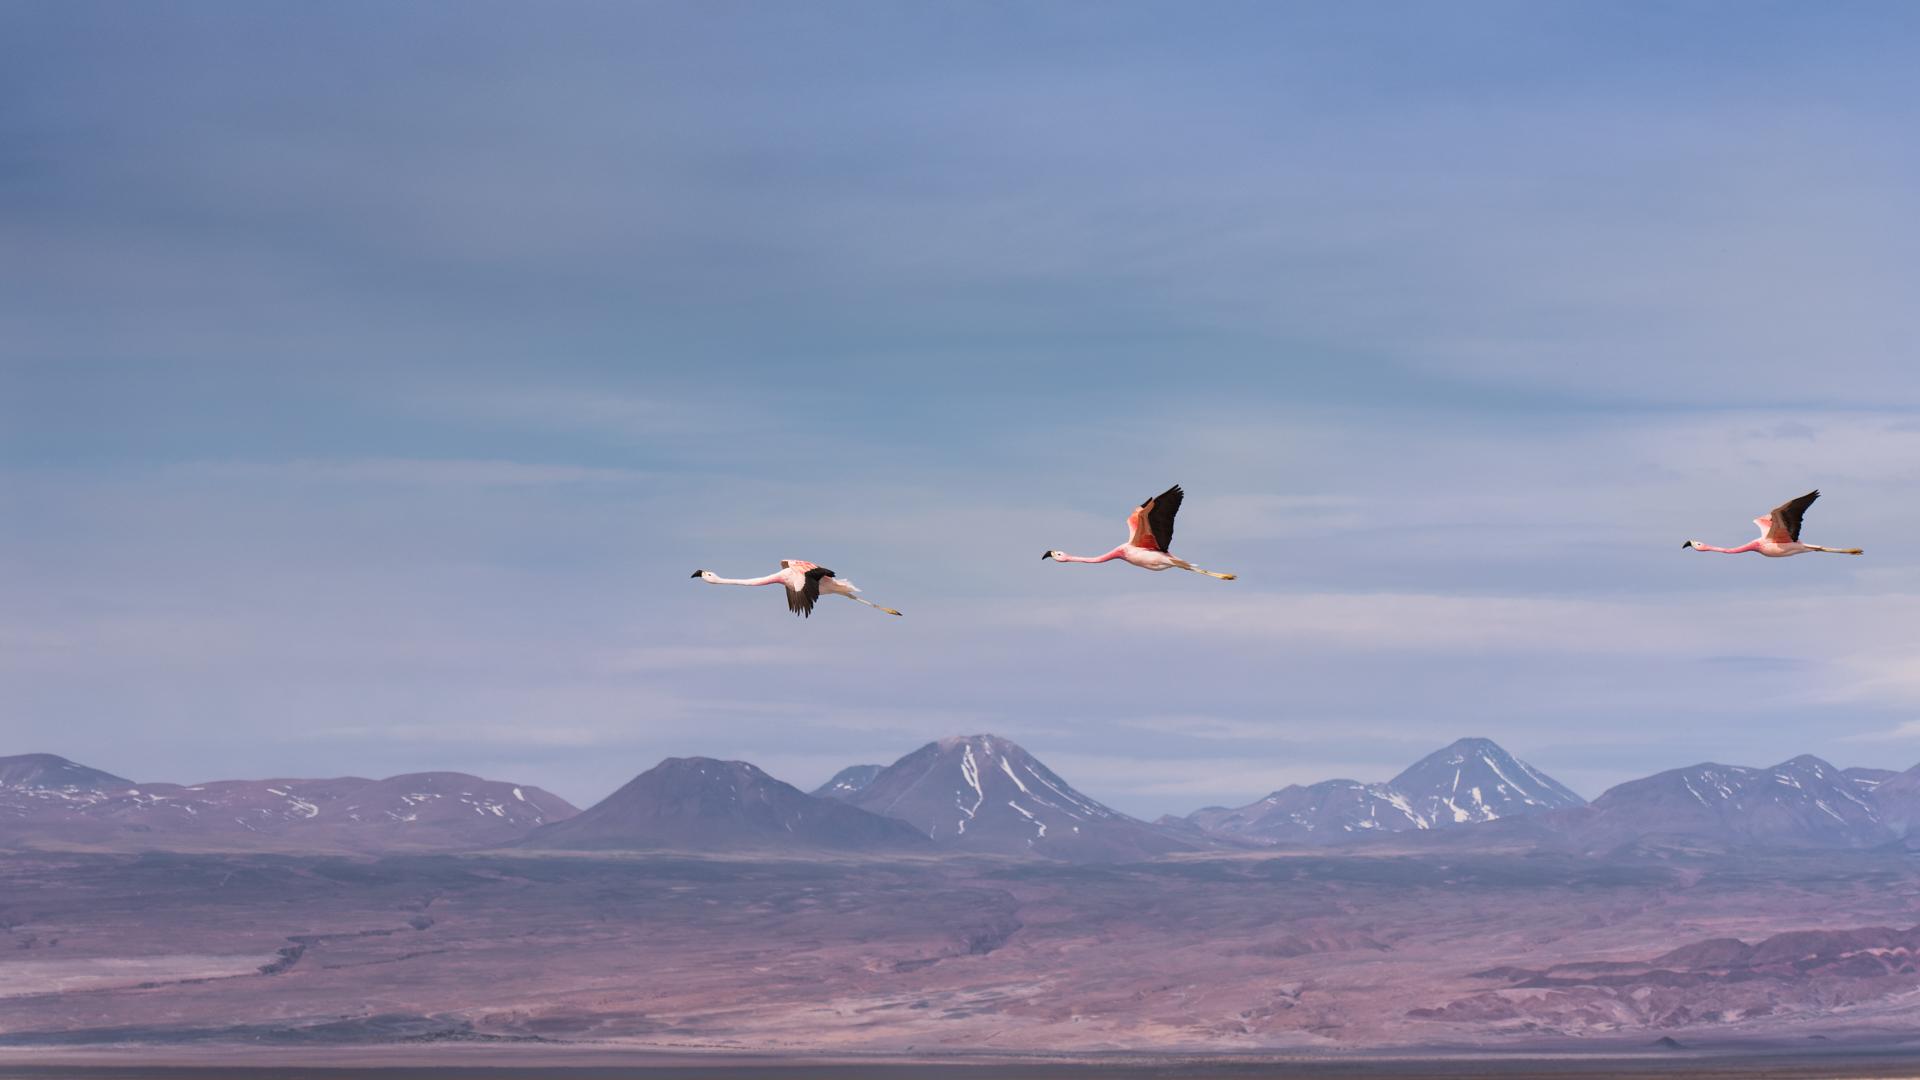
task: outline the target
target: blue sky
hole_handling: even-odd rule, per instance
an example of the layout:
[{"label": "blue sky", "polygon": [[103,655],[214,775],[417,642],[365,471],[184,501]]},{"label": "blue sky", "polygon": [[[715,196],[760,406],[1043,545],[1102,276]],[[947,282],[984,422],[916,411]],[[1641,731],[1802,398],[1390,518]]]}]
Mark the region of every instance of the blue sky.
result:
[{"label": "blue sky", "polygon": [[[946,734],[991,730],[1023,742],[1088,792],[1139,815],[1248,800],[1290,781],[1383,777],[1458,735],[1487,735],[1590,796],[1619,779],[1706,759],[1761,765],[1811,751],[1848,765],[1920,762],[1920,562],[1902,543],[1920,530],[1920,283],[1919,10],[1900,4],[746,4],[11,4],[0,12],[0,752],[47,750],[149,780],[459,769],[546,785],[584,804],[670,753],[745,757],[803,786]],[[1096,554],[1119,540],[1129,507],[1177,480],[1189,489],[1176,550],[1238,582],[1041,563],[1044,548]],[[692,583],[695,567],[755,577],[784,557],[822,561],[908,615],[896,621],[836,600],[802,623],[773,595]],[[1681,539],[1744,543],[1751,516],[1818,485],[1808,539],[1869,549],[1866,558],[1733,559],[1681,552]]]}]

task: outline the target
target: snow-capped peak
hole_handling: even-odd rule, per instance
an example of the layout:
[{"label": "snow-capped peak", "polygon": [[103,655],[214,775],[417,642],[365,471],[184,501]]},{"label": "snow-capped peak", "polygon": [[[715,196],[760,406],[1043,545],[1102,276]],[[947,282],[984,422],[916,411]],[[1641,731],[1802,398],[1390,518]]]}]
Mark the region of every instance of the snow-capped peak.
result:
[{"label": "snow-capped peak", "polygon": [[1409,797],[1414,810],[1437,825],[1460,824],[1488,821],[1521,813],[1584,805],[1584,800],[1563,785],[1516,758],[1488,738],[1464,738],[1422,759],[1390,781],[1388,787]]}]

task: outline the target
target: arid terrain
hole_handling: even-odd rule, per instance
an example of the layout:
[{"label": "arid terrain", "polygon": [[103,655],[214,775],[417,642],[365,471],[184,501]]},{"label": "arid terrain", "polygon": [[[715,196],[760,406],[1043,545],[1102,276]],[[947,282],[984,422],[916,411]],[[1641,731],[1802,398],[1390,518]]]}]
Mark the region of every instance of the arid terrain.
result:
[{"label": "arid terrain", "polygon": [[811,796],[746,763],[675,757],[581,812],[538,788],[448,773],[362,779],[143,784],[47,754],[0,760],[0,1068],[88,1060],[370,1060],[368,1055],[493,1053],[543,1062],[600,1055],[703,1059],[1076,1061],[1346,1059],[1359,1055],[1521,1060],[1527,1055],[1673,1056],[1902,1054],[1920,1048],[1920,871],[1905,833],[1906,773],[1838,769],[1810,757],[1759,770],[1705,764],[1620,785],[1590,804],[1485,739],[1459,739],[1385,784],[1344,781],[1283,789],[1251,806],[1142,823],[1085,795],[1010,740],[984,734],[931,742],[887,767],[849,770]]},{"label": "arid terrain", "polygon": [[1769,856],[1258,852],[1092,866],[985,856],[756,857],[515,853],[378,857],[17,852],[0,860],[0,1060],[19,1062],[87,1046],[324,1048],[346,1044],[463,1042],[688,1052],[979,1054],[987,1053],[1338,1054],[1360,1051],[1693,1051],[1758,1046],[1809,1050],[1894,1046],[1911,1037],[1920,996],[1920,869],[1905,854],[1818,852]]}]

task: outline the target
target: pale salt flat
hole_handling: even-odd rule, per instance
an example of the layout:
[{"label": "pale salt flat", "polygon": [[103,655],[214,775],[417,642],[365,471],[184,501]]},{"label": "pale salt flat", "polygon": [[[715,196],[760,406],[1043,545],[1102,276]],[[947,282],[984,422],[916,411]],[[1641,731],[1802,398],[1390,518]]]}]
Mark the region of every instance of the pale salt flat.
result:
[{"label": "pale salt flat", "polygon": [[0,998],[138,986],[144,983],[162,983],[253,974],[276,958],[274,954],[174,954],[134,957],[101,957],[66,959],[7,960],[0,963]]}]

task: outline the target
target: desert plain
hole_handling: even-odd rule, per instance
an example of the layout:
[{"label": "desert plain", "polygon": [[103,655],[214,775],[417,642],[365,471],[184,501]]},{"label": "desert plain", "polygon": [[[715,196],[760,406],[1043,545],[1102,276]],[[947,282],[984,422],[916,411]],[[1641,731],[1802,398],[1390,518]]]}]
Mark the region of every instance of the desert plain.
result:
[{"label": "desert plain", "polygon": [[517,851],[383,857],[200,853],[17,852],[0,861],[0,1068],[117,1061],[365,1063],[376,1046],[401,1062],[618,1064],[836,1060],[878,1070],[900,1060],[1047,1064],[1311,1060],[1602,1058],[1672,1064],[1733,1054],[1822,1057],[1827,1076],[1851,1053],[1872,1069],[1920,1044],[1919,866],[1888,851],[1739,854],[1647,849],[1601,857],[1522,852],[1425,850],[1219,852],[1100,866],[988,857],[557,854]]}]

